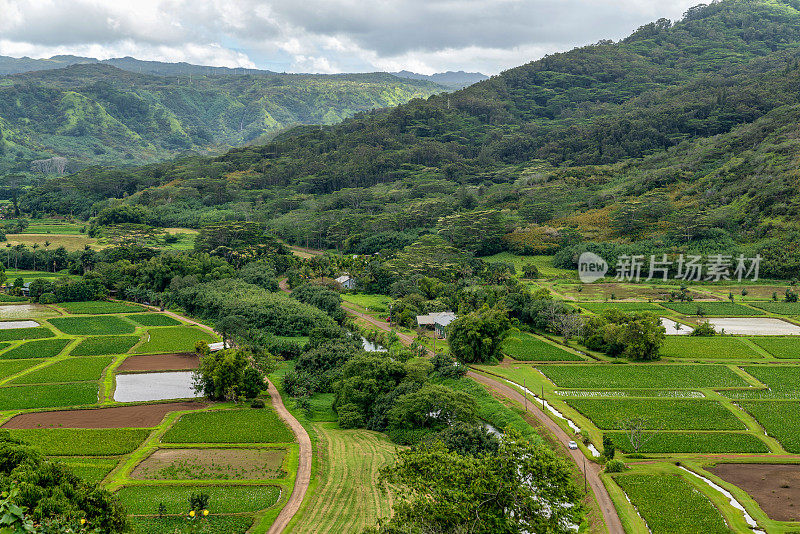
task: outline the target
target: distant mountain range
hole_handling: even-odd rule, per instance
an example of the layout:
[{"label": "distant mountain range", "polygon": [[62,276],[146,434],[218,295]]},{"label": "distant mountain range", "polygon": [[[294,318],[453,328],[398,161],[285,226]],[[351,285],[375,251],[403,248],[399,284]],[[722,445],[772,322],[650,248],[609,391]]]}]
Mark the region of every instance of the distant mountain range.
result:
[{"label": "distant mountain range", "polygon": [[[242,68],[215,67],[190,64],[185,62],[172,63],[155,61],[146,61],[128,57],[100,60],[93,58],[69,55],[58,55],[48,59],[18,58],[0,55],[0,75],[16,74],[35,71],[58,69],[78,64],[89,64],[100,63],[113,66],[120,69],[141,74],[164,76],[202,75],[207,76],[238,75],[277,75],[282,73],[267,70]],[[488,76],[477,72],[451,71],[429,75],[424,75],[404,70],[398,72],[388,73],[401,78],[429,81],[451,89],[459,89],[488,78]]]}]

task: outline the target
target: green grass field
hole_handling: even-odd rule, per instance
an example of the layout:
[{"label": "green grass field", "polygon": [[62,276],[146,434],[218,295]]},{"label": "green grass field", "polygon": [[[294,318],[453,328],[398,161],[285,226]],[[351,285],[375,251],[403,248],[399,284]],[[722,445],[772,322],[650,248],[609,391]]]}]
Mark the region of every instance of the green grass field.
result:
[{"label": "green grass field", "polygon": [[181,323],[168,315],[156,313],[148,313],[146,314],[139,314],[127,315],[126,318],[133,321],[138,324],[144,326],[179,326]]},{"label": "green grass field", "polygon": [[11,381],[12,384],[39,384],[65,382],[98,381],[103,371],[113,360],[109,357],[87,357],[85,358],[69,358],[53,362],[52,364],[23,375]]},{"label": "green grass field", "polygon": [[50,323],[59,330],[69,335],[107,335],[130,334],[134,333],[135,329],[133,324],[116,316],[79,316],[75,317],[65,317],[49,319]]},{"label": "green grass field", "polygon": [[20,359],[43,358],[49,358],[54,357],[61,353],[64,349],[72,340],[64,338],[53,338],[51,339],[45,339],[26,342],[0,355],[0,359]]},{"label": "green grass field", "polygon": [[49,329],[41,326],[39,327],[8,329],[0,330],[0,341],[27,340],[47,338],[53,337],[56,335]]},{"label": "green grass field", "polygon": [[666,302],[661,305],[683,315],[701,315],[698,311],[698,309],[702,310],[702,315],[709,316],[736,317],[743,317],[764,315],[763,310],[755,309],[737,303],[725,302]]},{"label": "green grass field", "polygon": [[555,267],[553,263],[553,256],[547,255],[524,256],[513,254],[509,252],[503,252],[494,255],[482,258],[485,262],[494,263],[501,262],[513,264],[521,277],[523,267],[530,264],[534,265],[539,269],[540,276],[549,278],[558,277],[577,278],[577,271]]},{"label": "green grass field", "polygon": [[383,295],[359,294],[342,294],[342,301],[349,302],[366,309],[370,311],[385,312],[389,310],[389,306],[392,301],[391,297]]},{"label": "green grass field", "polygon": [[45,384],[18,386],[0,387],[0,410],[49,408],[74,406],[94,404],[98,401],[98,384],[93,382],[80,382],[65,384]]},{"label": "green grass field", "polygon": [[[768,453],[769,449],[765,443],[752,434],[719,432],[659,432],[654,434],[650,433],[646,434],[646,442],[638,452],[645,453],[701,453],[705,454],[718,453]],[[609,432],[608,434],[619,450],[628,453],[634,452],[633,447],[626,433],[620,432]]]},{"label": "green grass field", "polygon": [[762,359],[762,355],[751,347],[742,339],[733,337],[721,336],[702,337],[698,336],[667,336],[660,352],[663,357],[672,358],[717,359]]},{"label": "green grass field", "polygon": [[[70,234],[79,235],[81,228],[86,228],[86,223],[78,222],[72,222],[60,219],[45,218],[39,219],[27,219],[28,225],[25,229],[24,233],[31,234]],[[9,219],[8,223],[15,223],[18,219]]]},{"label": "green grass field", "polygon": [[775,302],[770,301],[768,302],[754,302],[750,304],[753,306],[762,309],[770,313],[781,315],[793,316],[794,315],[800,315],[800,302],[781,302],[783,301]]},{"label": "green grass field", "polygon": [[757,420],[770,436],[776,438],[787,451],[794,454],[800,454],[800,412],[797,408],[797,401],[755,400],[741,400],[736,402]]},{"label": "green grass field", "polygon": [[29,300],[25,297],[9,295],[8,295],[4,293],[0,293],[0,302],[26,302]]},{"label": "green grass field", "polygon": [[255,409],[247,408],[235,410],[226,410],[184,414],[162,438],[162,442],[168,443],[283,443],[295,441],[294,435],[271,408]]},{"label": "green grass field", "polygon": [[766,385],[772,390],[782,392],[792,391],[800,394],[800,366],[748,366],[741,368],[755,378]]},{"label": "green grass field", "polygon": [[636,418],[646,418],[649,422],[649,428],[657,430],[746,430],[744,423],[718,401],[686,399],[566,399],[566,403],[590,419],[599,429],[616,430],[624,429],[624,421]]},{"label": "green grass field", "polygon": [[147,438],[152,430],[146,429],[73,429],[50,428],[46,429],[18,429],[9,431],[12,436],[40,449],[44,454],[56,456],[93,456],[120,455],[132,452]]},{"label": "green grass field", "polygon": [[216,340],[215,336],[206,331],[196,327],[186,326],[176,326],[172,327],[155,328],[148,330],[149,339],[137,348],[134,352],[143,354],[156,353],[193,352],[196,341],[202,340],[210,343]]},{"label": "green grass field", "polygon": [[388,517],[391,512],[389,496],[375,483],[380,469],[394,462],[396,446],[381,434],[365,430],[340,430],[335,423],[314,424],[316,432],[324,444],[325,456],[329,461],[324,462],[317,488],[292,532],[299,534],[313,534],[319,532],[361,532],[364,528],[374,526],[379,518]]},{"label": "green grass field", "polygon": [[800,359],[800,338],[790,337],[775,337],[759,336],[751,339],[757,345],[768,352],[774,357],[782,359]]},{"label": "green grass field", "polygon": [[186,517],[135,517],[129,518],[133,534],[162,534],[186,532],[189,528],[193,527],[204,534],[245,534],[253,524],[253,515],[246,514],[233,516],[227,515],[212,515],[203,519],[199,523],[190,525]]},{"label": "green grass field", "polygon": [[648,302],[578,302],[577,305],[593,313],[601,313],[609,309],[617,309],[626,313],[639,312],[643,312],[664,313],[664,309],[656,304]]},{"label": "green grass field", "polygon": [[614,476],[615,482],[622,488],[647,524],[651,532],[661,534],[731,534],[718,510],[706,496],[699,492],[689,483],[680,477],[672,475],[631,475]]},{"label": "green grass field", "polygon": [[138,312],[144,311],[144,308],[138,305],[116,301],[86,301],[82,302],[64,302],[57,305],[71,314],[106,314]]},{"label": "green grass field", "polygon": [[[559,387],[582,389],[636,388],[683,389],[692,389],[704,387],[747,387],[747,383],[729,368],[719,365],[639,365],[600,364],[596,365],[542,365],[537,368]],[[498,368],[494,371],[500,373],[502,368]]]},{"label": "green grass field", "polygon": [[505,339],[502,344],[502,351],[507,355],[517,360],[526,361],[583,361],[581,357],[528,333],[522,332],[514,332]]},{"label": "green grass field", "polygon": [[81,341],[70,353],[71,356],[94,356],[103,355],[122,354],[126,353],[138,342],[140,338],[135,336],[106,336],[88,337]]},{"label": "green grass field", "polygon": [[98,483],[118,464],[119,460],[115,458],[68,457],[58,457],[56,460],[69,466],[74,473],[81,478],[89,482]]},{"label": "green grass field", "polygon": [[197,493],[202,491],[210,496],[208,508],[211,514],[219,514],[249,512],[254,512],[268,508],[278,501],[280,491],[278,487],[273,485],[257,485],[195,486],[160,485],[139,485],[124,487],[117,491],[117,495],[129,514],[156,514],[160,503],[165,504],[167,513],[172,514],[179,514],[188,513],[188,497],[192,492]]}]

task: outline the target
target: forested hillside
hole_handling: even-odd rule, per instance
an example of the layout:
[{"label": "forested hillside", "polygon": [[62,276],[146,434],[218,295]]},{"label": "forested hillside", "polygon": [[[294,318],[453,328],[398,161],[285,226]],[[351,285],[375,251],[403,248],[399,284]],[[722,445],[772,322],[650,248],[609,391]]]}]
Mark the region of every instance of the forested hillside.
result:
[{"label": "forested hillside", "polygon": [[507,248],[523,251],[551,251],[583,240],[644,241],[654,247],[704,247],[703,243],[746,242],[786,237],[797,227],[797,119],[800,114],[800,2],[793,0],[726,0],[689,10],[681,22],[662,20],[644,26],[619,43],[604,42],[543,58],[457,92],[415,100],[393,109],[363,113],[334,127],[297,127],[264,146],[237,149],[213,159],[192,158],[127,170],[90,169],[32,191],[22,202],[28,211],[90,214],[117,198],[144,206],[152,224],[196,226],[222,219],[256,219],[268,222],[281,236],[293,242],[365,252],[402,247],[423,233],[437,232],[480,255]]},{"label": "forested hillside", "polygon": [[132,73],[103,64],[82,64],[54,70],[37,71],[0,78],[0,171],[27,170],[31,160],[56,156],[68,158],[73,169],[91,163],[143,163],[163,160],[185,151],[216,152],[249,143],[296,124],[334,124],[360,111],[401,104],[411,99],[445,91],[444,87],[425,81],[402,79],[386,74],[325,75],[246,74],[242,75],[165,77]]}]

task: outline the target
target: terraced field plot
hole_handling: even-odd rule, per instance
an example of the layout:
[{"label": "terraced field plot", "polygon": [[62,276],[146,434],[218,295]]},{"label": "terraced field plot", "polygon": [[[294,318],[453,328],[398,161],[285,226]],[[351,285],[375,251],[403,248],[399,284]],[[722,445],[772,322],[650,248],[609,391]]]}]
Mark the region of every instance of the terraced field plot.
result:
[{"label": "terraced field plot", "polygon": [[660,351],[662,356],[666,358],[720,359],[760,359],[764,356],[756,351],[743,340],[739,338],[724,336],[701,337],[695,336],[668,336],[665,341]]},{"label": "terraced field plot", "polygon": [[736,403],[753,416],[769,435],[777,439],[788,452],[795,454],[800,454],[800,412],[797,408],[797,401],[763,400],[741,400]]},{"label": "terraced field plot", "polygon": [[[649,365],[635,364],[621,365],[609,364],[579,365],[543,365],[536,368],[559,387],[580,389],[641,388],[676,389],[694,389],[704,387],[748,387],[747,383],[728,367],[720,365],[663,365],[653,364]],[[514,370],[498,367],[495,372],[506,374],[511,378],[516,374]]]},{"label": "terraced field plot", "polygon": [[800,302],[773,302],[754,302],[750,304],[753,306],[762,309],[770,313],[789,316],[800,315]]},{"label": "terraced field plot", "polygon": [[800,366],[755,366],[750,366],[742,367],[743,370],[770,388],[771,390],[783,392],[791,391],[800,394]]},{"label": "terraced field plot", "polygon": [[216,337],[206,331],[196,327],[186,326],[176,326],[172,327],[161,327],[149,329],[147,334],[150,338],[136,348],[135,352],[143,354],[158,353],[192,352],[196,342],[201,340],[210,343],[216,341]]},{"label": "terraced field plot", "polygon": [[211,479],[230,480],[265,479],[282,478],[286,474],[282,469],[287,450],[281,448],[263,449],[212,449],[208,448],[198,449],[170,449],[158,449],[138,465],[130,477],[137,479],[188,480],[207,480]]},{"label": "terraced field plot", "polygon": [[[645,442],[638,452],[643,453],[760,453],[768,453],[769,449],[765,443],[752,434],[717,432],[663,432],[653,433],[645,433]],[[628,453],[636,452],[628,434],[622,432],[609,432],[608,434],[619,450]]]},{"label": "terraced field plot", "polygon": [[198,486],[160,485],[147,486],[125,486],[116,492],[129,514],[151,514],[155,515],[159,504],[164,503],[168,514],[186,514],[188,507],[188,497],[192,492],[196,493],[200,492],[207,493],[210,497],[208,508],[212,514],[224,514],[248,512],[254,512],[268,508],[277,502],[280,494],[278,486],[270,485],[254,485],[238,486],[234,485]]},{"label": "terraced field plot", "polygon": [[616,309],[627,313],[636,312],[643,312],[664,313],[663,308],[654,303],[646,302],[579,302],[577,305],[593,313],[601,313],[609,309]]},{"label": "terraced field plot", "polygon": [[51,364],[11,380],[10,384],[39,384],[65,382],[98,381],[103,371],[111,362],[113,358],[105,357],[69,358],[56,361]]},{"label": "terraced field plot", "polygon": [[22,440],[38,448],[47,455],[68,456],[101,456],[126,454],[135,450],[150,434],[151,429],[69,429],[50,428],[46,429],[25,429],[9,430],[11,436]]},{"label": "terraced field plot", "polygon": [[526,361],[583,361],[583,358],[577,355],[545,341],[533,335],[522,332],[514,332],[502,342],[502,351],[507,355],[517,360]]},{"label": "terraced field plot", "polygon": [[141,339],[137,336],[102,336],[88,337],[82,340],[69,354],[73,356],[91,356],[121,354],[127,353]]},{"label": "terraced field plot", "polygon": [[649,421],[648,427],[659,430],[745,430],[747,426],[719,402],[709,400],[665,399],[565,399],[566,403],[587,417],[600,429],[615,430],[625,429],[625,421],[636,418],[644,418]]},{"label": "terraced field plot", "polygon": [[103,335],[130,334],[134,333],[135,328],[133,324],[116,316],[110,315],[106,316],[85,316],[63,317],[55,318],[48,320],[52,325],[62,332],[69,335]]},{"label": "terraced field plot", "polygon": [[39,384],[33,385],[0,387],[0,410],[49,408],[87,405],[97,403],[99,386],[96,382],[77,382],[79,383],[55,384]]},{"label": "terraced field plot", "polygon": [[[253,524],[253,517],[249,515],[212,515],[200,520],[200,523],[193,525],[205,534],[245,534]],[[129,519],[135,534],[161,534],[182,532],[187,525],[187,519],[182,515],[178,517],[134,517]]]},{"label": "terraced field plot", "polygon": [[[56,316],[58,312],[47,306],[40,304],[28,303],[27,298],[17,297],[13,297],[6,295],[1,295],[7,299],[19,299],[26,304],[8,304],[0,305],[0,319],[6,320],[11,319],[35,319]],[[18,300],[12,300],[13,303]]]},{"label": "terraced field plot", "polygon": [[696,316],[696,315],[713,316],[719,316],[744,317],[764,315],[764,311],[735,303],[727,302],[665,302],[661,305],[683,315]]},{"label": "terraced field plot", "polygon": [[782,359],[800,359],[800,338],[774,337],[768,337],[757,337],[752,339],[753,343],[770,353],[774,357]]},{"label": "terraced field plot", "polygon": [[723,332],[727,334],[755,336],[800,335],[800,326],[782,320],[777,318],[710,318],[709,323],[719,332]]},{"label": "terraced field plot", "polygon": [[50,329],[43,327],[33,327],[31,328],[25,328],[0,330],[0,341],[29,340],[55,337],[55,334]]},{"label": "terraced field plot", "polygon": [[163,437],[161,442],[168,443],[286,443],[294,441],[294,435],[273,410],[244,409],[240,410],[221,410],[183,415]]},{"label": "terraced field plot", "polygon": [[101,458],[79,457],[67,457],[65,458],[59,458],[59,461],[69,466],[72,471],[78,476],[89,482],[98,483],[118,464],[119,460],[115,458]]},{"label": "terraced field plot", "polygon": [[631,475],[614,476],[614,481],[622,488],[647,524],[651,532],[662,534],[685,534],[689,533],[718,534],[731,534],[723,518],[712,502],[681,477],[673,475]]},{"label": "terraced field plot", "polygon": [[146,310],[143,307],[129,303],[114,301],[86,301],[82,302],[65,302],[57,304],[69,314],[103,314],[126,313]]},{"label": "terraced field plot", "polygon": [[315,428],[325,443],[324,454],[333,461],[323,463],[326,469],[321,473],[319,485],[293,531],[304,534],[348,532],[360,532],[366,527],[375,525],[379,518],[388,516],[391,510],[392,496],[382,491],[377,483],[379,469],[394,462],[395,446],[383,435],[365,430],[342,430],[332,423],[315,424]]},{"label": "terraced field plot", "polygon": [[180,322],[169,316],[164,314],[150,313],[145,314],[137,314],[127,315],[126,318],[142,326],[176,326],[181,324]]},{"label": "terraced field plot", "polygon": [[61,353],[72,340],[64,338],[52,338],[26,342],[0,355],[1,359],[21,359],[50,358],[54,357]]}]

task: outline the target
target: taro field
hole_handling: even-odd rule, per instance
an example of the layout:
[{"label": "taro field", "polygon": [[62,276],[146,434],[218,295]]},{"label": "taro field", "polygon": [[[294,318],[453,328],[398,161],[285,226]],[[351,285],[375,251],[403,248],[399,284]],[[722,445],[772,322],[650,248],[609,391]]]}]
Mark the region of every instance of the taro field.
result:
[{"label": "taro field", "polygon": [[[199,359],[192,354],[196,341],[216,342],[217,337],[179,318],[125,302],[73,302],[47,306],[11,300],[0,303],[0,424],[11,436],[39,448],[45,454],[70,466],[75,473],[116,493],[130,515],[133,533],[160,533],[186,532],[189,494],[200,492],[209,495],[208,514],[191,527],[199,532],[220,533],[266,532],[292,491],[298,463],[298,446],[294,435],[276,413],[264,391],[265,408],[252,408],[249,404],[211,403],[201,400],[186,383]],[[123,385],[136,400],[118,403],[115,399]]]}]

